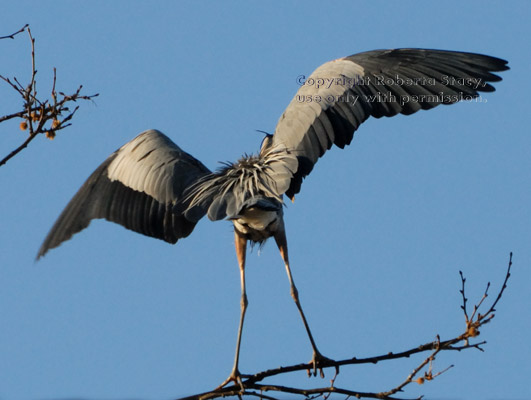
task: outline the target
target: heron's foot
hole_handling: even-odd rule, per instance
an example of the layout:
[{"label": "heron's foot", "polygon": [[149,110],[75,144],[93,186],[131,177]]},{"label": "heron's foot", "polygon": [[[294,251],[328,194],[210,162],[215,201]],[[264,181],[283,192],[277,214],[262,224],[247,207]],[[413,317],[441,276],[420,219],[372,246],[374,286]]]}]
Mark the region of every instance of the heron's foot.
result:
[{"label": "heron's foot", "polygon": [[335,361],[324,356],[318,351],[314,351],[313,357],[309,364],[310,364],[310,368],[306,369],[309,377],[313,376],[317,376],[317,372],[319,369],[319,374],[321,378],[325,377],[323,370],[323,368],[334,366],[336,371],[336,376],[339,372],[339,366],[335,365]]},{"label": "heron's foot", "polygon": [[240,386],[242,393],[245,389],[242,381],[242,377],[244,378],[247,376],[242,375],[237,368],[234,368],[233,370],[227,379],[214,390],[219,390],[226,386],[232,382],[235,384]]}]

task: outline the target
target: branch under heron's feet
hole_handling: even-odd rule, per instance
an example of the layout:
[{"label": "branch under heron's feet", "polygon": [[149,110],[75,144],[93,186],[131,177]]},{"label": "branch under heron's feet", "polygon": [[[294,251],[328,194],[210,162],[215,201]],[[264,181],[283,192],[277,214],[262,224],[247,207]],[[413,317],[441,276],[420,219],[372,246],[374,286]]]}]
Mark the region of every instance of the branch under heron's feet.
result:
[{"label": "branch under heron's feet", "polygon": [[224,381],[217,387],[213,391],[218,391],[232,382],[233,382],[237,385],[239,385],[242,392],[246,390],[242,381],[242,378],[247,378],[250,376],[248,375],[243,375],[239,372],[238,368],[234,367],[232,371],[228,378]]},{"label": "branch under heron's feet", "polygon": [[324,378],[323,368],[330,367],[335,367],[336,375],[339,374],[339,366],[336,361],[328,358],[324,356],[315,348],[312,359],[309,363],[309,366],[307,370],[308,376],[317,376],[317,370],[319,370],[319,374],[321,378]]}]

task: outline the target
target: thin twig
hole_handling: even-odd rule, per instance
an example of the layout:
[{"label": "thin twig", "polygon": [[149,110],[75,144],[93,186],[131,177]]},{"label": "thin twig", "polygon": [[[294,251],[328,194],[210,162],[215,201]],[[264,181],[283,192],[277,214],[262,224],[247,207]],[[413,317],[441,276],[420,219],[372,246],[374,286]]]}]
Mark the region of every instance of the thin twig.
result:
[{"label": "thin twig", "polygon": [[7,156],[0,160],[0,166],[4,165],[7,161],[15,156],[21,151],[26,148],[29,144],[37,135],[36,133],[33,134],[28,136],[24,142],[18,147],[14,150],[10,152]]},{"label": "thin twig", "polygon": [[507,284],[508,280],[511,275],[510,273],[512,265],[512,260],[513,254],[514,253],[510,252],[509,260],[507,269],[504,281],[502,286],[495,300],[489,309],[486,313],[485,316],[492,314],[496,311],[495,308],[502,296],[506,288],[507,288]]},{"label": "thin twig", "polygon": [[21,33],[25,31],[29,26],[29,24],[25,24],[23,27],[16,32],[10,35],[0,37],[0,41],[2,39],[14,39],[16,35]]},{"label": "thin twig", "polygon": [[465,287],[466,279],[464,276],[462,271],[459,271],[459,272],[461,279],[462,286],[460,290],[460,292],[462,296],[463,301],[463,305],[461,307],[464,313],[465,319],[468,323],[469,319],[467,311],[467,300],[465,293]]},{"label": "thin twig", "polygon": [[[479,302],[475,305],[472,313],[470,317],[470,320],[473,320],[476,315],[477,311],[478,311],[482,304],[488,296],[488,291],[490,287],[490,282],[488,282],[486,288],[482,297]],[[479,313],[478,316],[479,318]]]}]

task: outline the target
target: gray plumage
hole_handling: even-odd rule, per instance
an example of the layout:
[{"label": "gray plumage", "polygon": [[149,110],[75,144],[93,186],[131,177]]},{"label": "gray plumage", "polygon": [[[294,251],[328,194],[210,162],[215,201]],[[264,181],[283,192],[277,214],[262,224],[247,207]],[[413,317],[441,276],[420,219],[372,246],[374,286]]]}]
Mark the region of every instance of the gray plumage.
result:
[{"label": "gray plumage", "polygon": [[246,242],[263,244],[270,237],[274,238],[286,267],[292,295],[302,319],[313,350],[311,365],[315,374],[317,369],[329,365],[331,361],[319,352],[302,309],[289,264],[287,241],[283,218],[283,196],[293,198],[300,190],[302,180],[309,174],[320,157],[334,145],[342,148],[349,144],[360,124],[370,117],[389,117],[399,114],[409,115],[418,111],[477,97],[481,93],[495,90],[489,83],[501,80],[494,72],[508,69],[506,60],[478,54],[424,49],[398,49],[370,51],[327,62],[315,70],[303,84],[278,121],[274,134],[265,137],[258,155],[245,156],[234,163],[228,163],[217,172],[211,172],[203,164],[181,149],[159,131],[151,130],[144,132],[108,157],[86,181],[61,214],[39,250],[38,258],[89,225],[91,219],[102,218],[118,223],[131,230],[172,243],[190,234],[199,220],[206,214],[212,220],[227,219],[233,221],[241,284],[241,309],[235,357],[232,372],[220,387],[232,381],[243,385],[238,367],[240,346],[247,301],[245,280]]},{"label": "gray plumage", "polygon": [[[288,150],[281,146],[277,148],[269,148],[257,156],[247,156],[234,163],[227,163],[224,168],[215,173],[204,176],[191,186],[187,192],[186,209],[183,216],[194,221],[203,216],[206,209],[209,219],[214,221],[226,218],[231,219],[237,218],[244,209],[254,206],[266,209],[271,206],[279,209],[282,202],[282,195],[288,190],[292,178],[297,169],[297,158]],[[199,208],[199,213],[194,212]]]},{"label": "gray plumage", "polygon": [[479,54],[437,50],[413,49],[396,49],[368,51],[325,63],[313,72],[305,81],[314,84],[302,86],[281,117],[274,132],[272,145],[282,144],[298,157],[299,167],[286,194],[290,198],[299,192],[302,179],[310,173],[318,159],[334,144],[342,149],[350,143],[356,130],[369,117],[391,117],[399,114],[410,115],[421,109],[429,110],[440,104],[452,104],[462,99],[473,99],[481,92],[490,92],[495,90],[488,82],[501,81],[500,77],[490,72],[508,70],[505,60]]},{"label": "gray plumage", "polygon": [[140,233],[172,243],[190,234],[198,221],[206,214],[212,220],[229,219],[234,221],[242,217],[246,209],[256,208],[281,214],[284,194],[291,198],[300,191],[302,180],[310,173],[318,159],[334,144],[341,148],[349,144],[360,124],[371,116],[378,118],[403,114],[407,115],[442,104],[452,104],[464,98],[475,98],[481,93],[495,90],[489,83],[501,80],[494,72],[508,69],[506,61],[485,55],[450,51],[415,49],[395,49],[370,51],[331,61],[320,66],[308,77],[282,115],[272,136],[266,137],[259,155],[245,157],[213,173],[199,161],[181,149],[158,130],[146,131],[116,151],[96,169],[63,211],[39,250],[39,257],[88,226],[92,219],[103,218]]},{"label": "gray plumage", "polygon": [[189,235],[195,226],[195,222],[188,220],[175,211],[183,197],[184,190],[199,178],[211,172],[203,164],[182,150],[161,132],[154,130],[147,130],[109,156],[91,175],[64,209],[40,248],[38,257],[42,256],[50,249],[56,247],[76,233],[87,227],[92,219],[102,218],[118,223],[131,230],[175,244],[178,239]]}]

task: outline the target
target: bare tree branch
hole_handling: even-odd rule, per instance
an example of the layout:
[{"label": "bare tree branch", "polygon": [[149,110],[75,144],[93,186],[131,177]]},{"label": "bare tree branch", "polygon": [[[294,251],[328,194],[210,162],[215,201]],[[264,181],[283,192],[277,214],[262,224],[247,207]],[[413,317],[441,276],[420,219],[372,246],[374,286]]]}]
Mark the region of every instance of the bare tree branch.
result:
[{"label": "bare tree branch", "polygon": [[32,63],[30,82],[26,85],[22,85],[16,77],[10,78],[0,75],[0,79],[9,85],[22,98],[23,102],[22,110],[5,115],[0,117],[0,123],[16,118],[21,118],[20,129],[24,131],[28,131],[28,135],[24,142],[12,151],[0,161],[0,166],[4,165],[12,158],[28,146],[31,141],[39,134],[44,134],[47,138],[52,139],[55,137],[57,132],[71,125],[70,121],[80,106],[77,106],[71,111],[69,103],[79,100],[92,100],[99,94],[89,95],[81,95],[82,85],[72,94],[66,95],[65,93],[56,91],[56,70],[54,67],[53,78],[53,85],[51,93],[51,100],[47,99],[41,99],[37,98],[36,77],[37,71],[36,67],[35,48],[35,40],[32,35],[28,24],[16,32],[10,35],[0,37],[0,39],[13,39],[17,35],[27,30],[31,45],[31,65]]},{"label": "bare tree branch", "polygon": [[[460,351],[470,349],[475,349],[483,351],[482,345],[486,344],[486,340],[469,344],[469,340],[478,336],[480,327],[490,322],[494,317],[495,308],[507,287],[507,283],[512,265],[512,253],[510,253],[508,266],[503,284],[495,300],[484,315],[478,312],[488,295],[489,283],[482,297],[474,307],[473,313],[469,316],[467,309],[467,299],[465,295],[465,284],[466,280],[460,270],[461,284],[460,292],[463,300],[462,310],[465,318],[465,328],[464,332],[451,339],[441,341],[438,334],[435,341],[431,341],[410,349],[396,353],[392,352],[381,355],[363,358],[354,357],[336,361],[328,360],[320,364],[318,368],[336,368],[336,375],[330,380],[330,386],[307,389],[272,384],[260,383],[267,378],[312,368],[312,363],[304,363],[267,370],[250,375],[242,375],[242,382],[214,390],[185,397],[178,400],[205,400],[231,396],[249,396],[272,400],[277,399],[263,392],[275,392],[285,394],[299,395],[305,399],[313,399],[321,397],[325,400],[333,393],[358,398],[398,400],[394,395],[402,391],[412,383],[423,384],[433,380],[438,376],[450,369],[453,365],[448,366],[437,373],[433,371],[436,356],[443,351]],[[334,386],[340,366],[366,364],[373,364],[390,360],[407,358],[424,352],[430,352],[402,382],[387,391],[377,392],[366,392]]]},{"label": "bare tree branch", "polygon": [[25,31],[29,26],[29,24],[26,24],[20,29],[16,32],[10,35],[0,37],[0,41],[2,39],[14,39],[16,35],[21,33]]}]

